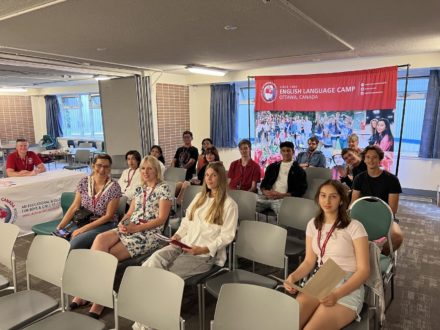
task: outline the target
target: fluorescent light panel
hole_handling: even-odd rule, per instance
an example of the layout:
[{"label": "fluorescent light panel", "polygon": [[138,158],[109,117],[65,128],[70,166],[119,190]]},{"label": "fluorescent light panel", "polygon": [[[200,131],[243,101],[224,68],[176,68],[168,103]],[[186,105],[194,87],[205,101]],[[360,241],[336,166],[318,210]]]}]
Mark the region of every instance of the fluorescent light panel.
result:
[{"label": "fluorescent light panel", "polygon": [[27,92],[27,89],[23,88],[0,88],[0,92]]},{"label": "fluorescent light panel", "polygon": [[203,67],[195,66],[187,66],[186,69],[192,73],[209,75],[216,76],[224,76],[227,72],[224,70],[219,70],[221,69]]}]

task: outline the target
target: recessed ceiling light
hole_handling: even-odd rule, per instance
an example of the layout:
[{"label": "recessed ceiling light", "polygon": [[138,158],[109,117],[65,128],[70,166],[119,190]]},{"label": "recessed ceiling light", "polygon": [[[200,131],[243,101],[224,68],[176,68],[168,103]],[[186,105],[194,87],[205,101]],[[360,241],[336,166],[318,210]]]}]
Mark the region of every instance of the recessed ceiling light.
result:
[{"label": "recessed ceiling light", "polygon": [[109,80],[113,78],[111,77],[101,75],[95,75],[93,78],[98,81],[100,81]]},{"label": "recessed ceiling light", "polygon": [[225,27],[224,25],[224,30],[229,31],[233,31],[238,29],[238,27],[233,25],[226,25]]},{"label": "recessed ceiling light", "polygon": [[228,71],[216,68],[205,67],[192,65],[190,65],[185,68],[192,73],[209,75],[218,76],[224,76],[227,72]]},{"label": "recessed ceiling light", "polygon": [[106,49],[108,48],[103,47],[101,47],[103,48],[99,47],[95,49],[99,52],[108,50]]},{"label": "recessed ceiling light", "polygon": [[2,87],[1,89],[0,87],[0,92],[27,92],[27,89],[19,87]]}]

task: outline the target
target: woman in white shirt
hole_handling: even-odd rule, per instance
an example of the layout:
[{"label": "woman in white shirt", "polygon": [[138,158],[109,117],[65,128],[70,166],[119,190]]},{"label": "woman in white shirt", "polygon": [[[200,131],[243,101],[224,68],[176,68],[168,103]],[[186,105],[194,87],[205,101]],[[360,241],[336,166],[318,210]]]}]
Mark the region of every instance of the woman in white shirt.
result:
[{"label": "woman in white shirt", "polygon": [[347,210],[349,203],[344,187],[339,181],[329,180],[322,184],[314,199],[320,207],[320,213],[308,223],[306,234],[306,252],[305,259],[294,272],[290,274],[285,285],[286,289],[292,293],[297,292],[288,283],[294,283],[300,280],[312,272],[316,265],[320,266],[330,258],[348,274],[325,298],[318,299],[303,293],[298,293],[297,300],[300,305],[300,329],[340,329],[359,317],[364,298],[364,289],[363,285],[370,275],[368,236],[362,224],[356,220],[350,219]]},{"label": "woman in white shirt", "polygon": [[209,271],[215,263],[222,267],[226,260],[226,246],[230,244],[235,236],[238,218],[238,207],[234,200],[227,193],[227,182],[225,168],[220,162],[212,162],[207,167],[201,192],[196,196],[187,209],[186,216],[182,221],[181,225],[172,239],[179,241],[191,248],[184,248],[171,244],[155,252],[142,266],[167,269],[185,279],[195,275]]},{"label": "woman in white shirt", "polygon": [[120,185],[122,194],[126,196],[128,200],[127,199],[127,204],[130,205],[132,199],[133,199],[136,188],[141,185],[141,179],[139,167],[141,160],[141,156],[139,152],[135,150],[131,150],[126,153],[125,158],[127,162],[128,168],[123,171],[118,181],[119,185]]}]

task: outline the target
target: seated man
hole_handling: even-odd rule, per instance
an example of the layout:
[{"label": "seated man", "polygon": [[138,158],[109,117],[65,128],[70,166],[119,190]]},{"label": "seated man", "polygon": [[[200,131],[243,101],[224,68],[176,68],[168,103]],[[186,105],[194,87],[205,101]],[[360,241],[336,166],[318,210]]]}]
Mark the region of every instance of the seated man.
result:
[{"label": "seated man", "polygon": [[228,173],[228,180],[229,188],[233,190],[242,190],[254,192],[257,192],[257,184],[260,180],[261,173],[260,172],[260,166],[251,159],[251,143],[248,139],[244,139],[240,141],[238,146],[241,154],[241,158],[231,163]]},{"label": "seated man", "polygon": [[17,139],[16,142],[16,151],[15,151],[8,155],[6,165],[6,173],[8,177],[33,176],[46,171],[45,167],[38,155],[31,151],[28,151],[29,145],[28,141],[25,139]]},{"label": "seated man", "polygon": [[293,143],[289,141],[285,141],[280,144],[280,149],[282,157],[282,161],[276,162],[269,165],[266,170],[265,175],[260,187],[263,194],[258,196],[256,208],[257,212],[262,212],[267,209],[271,209],[278,214],[281,204],[283,198],[287,196],[302,197],[307,188],[306,174],[304,170],[299,166],[298,162],[293,160],[294,148]]},{"label": "seated man", "polygon": [[309,147],[307,151],[302,152],[298,154],[297,161],[302,168],[311,167],[321,167],[326,168],[326,160],[324,155],[321,151],[317,150],[319,142],[318,137],[313,136],[308,139],[308,143]]},{"label": "seated man", "polygon": [[364,161],[362,160],[360,155],[353,150],[348,148],[344,148],[341,153],[342,156],[347,166],[346,175],[340,178],[340,181],[346,184],[350,188],[352,188],[353,181],[356,176],[361,173],[367,171],[367,167]]},{"label": "seated man", "polygon": [[196,172],[196,162],[198,158],[198,150],[192,144],[193,134],[189,131],[184,131],[182,136],[183,138],[183,146],[178,148],[172,161],[171,166],[174,167],[184,168],[187,170],[185,180],[190,181],[193,176]]},{"label": "seated man", "polygon": [[[362,153],[363,159],[367,167],[367,171],[357,175],[353,180],[352,203],[357,199],[364,196],[374,196],[380,198],[389,205],[394,215],[397,213],[399,201],[399,195],[402,191],[399,179],[394,175],[380,168],[380,163],[384,156],[384,152],[376,145],[367,146]],[[391,238],[394,251],[399,248],[403,241],[403,234],[398,224],[395,219],[391,227]],[[389,253],[387,244],[382,252],[385,254]]]}]

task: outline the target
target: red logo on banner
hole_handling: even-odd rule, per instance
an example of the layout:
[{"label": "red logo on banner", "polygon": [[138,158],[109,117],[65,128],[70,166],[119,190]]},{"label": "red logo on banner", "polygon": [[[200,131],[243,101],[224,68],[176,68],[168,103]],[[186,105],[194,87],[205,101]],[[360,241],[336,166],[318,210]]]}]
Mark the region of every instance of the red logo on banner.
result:
[{"label": "red logo on banner", "polygon": [[376,69],[346,72],[326,74],[283,76],[266,76],[256,77],[256,96],[255,111],[342,111],[388,109],[394,109],[396,105],[397,87],[397,66]]}]

